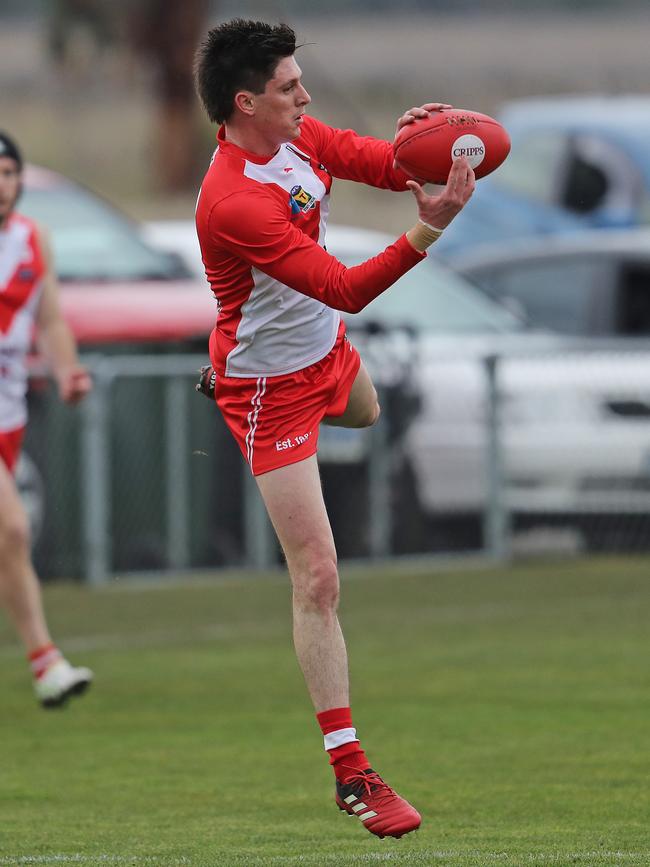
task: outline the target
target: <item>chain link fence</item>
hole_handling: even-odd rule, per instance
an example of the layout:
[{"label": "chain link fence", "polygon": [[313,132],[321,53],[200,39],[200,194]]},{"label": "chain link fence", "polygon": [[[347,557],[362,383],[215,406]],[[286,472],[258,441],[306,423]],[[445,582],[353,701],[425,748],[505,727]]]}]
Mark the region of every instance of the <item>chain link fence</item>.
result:
[{"label": "chain link fence", "polygon": [[[587,351],[582,344],[551,353],[466,356],[438,355],[380,384],[381,421],[368,431],[321,426],[319,453],[324,491],[341,559],[479,551],[499,559],[522,553],[647,550],[650,546],[650,352],[617,344]],[[35,564],[43,578],[79,578],[94,584],[125,573],[243,566],[261,568],[281,562],[281,555],[251,475],[215,406],[192,390],[203,356],[120,356],[86,356],[96,387],[79,408],[61,407],[47,380],[35,378],[30,394],[30,424],[17,476],[33,524]]]}]

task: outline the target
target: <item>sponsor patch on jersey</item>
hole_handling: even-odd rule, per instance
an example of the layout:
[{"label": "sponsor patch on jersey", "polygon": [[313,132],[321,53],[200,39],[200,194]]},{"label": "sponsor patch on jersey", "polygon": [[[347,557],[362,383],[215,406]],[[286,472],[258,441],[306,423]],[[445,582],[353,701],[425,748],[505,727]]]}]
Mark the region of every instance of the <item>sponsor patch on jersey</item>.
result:
[{"label": "sponsor patch on jersey", "polygon": [[290,189],[290,202],[292,214],[305,213],[314,208],[316,204],[316,200],[314,196],[308,192],[300,185],[296,185]]}]

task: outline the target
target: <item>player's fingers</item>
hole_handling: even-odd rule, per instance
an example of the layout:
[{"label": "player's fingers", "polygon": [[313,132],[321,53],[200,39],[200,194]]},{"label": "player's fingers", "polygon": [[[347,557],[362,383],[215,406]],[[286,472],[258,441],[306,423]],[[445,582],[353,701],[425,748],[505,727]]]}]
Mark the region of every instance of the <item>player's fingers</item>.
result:
[{"label": "player's fingers", "polygon": [[67,403],[76,403],[83,399],[92,389],[93,383],[89,373],[84,369],[73,371],[60,387],[61,398]]},{"label": "player's fingers", "polygon": [[446,110],[450,109],[454,106],[448,104],[436,102],[422,104],[421,108],[427,112]]},{"label": "player's fingers", "polygon": [[398,131],[403,128],[403,127],[412,123],[417,119],[410,111],[407,112],[398,119],[397,126]]},{"label": "player's fingers", "polygon": [[399,119],[397,126],[398,130],[407,125],[412,123],[416,120],[428,117],[428,112],[425,107],[415,106],[406,111]]},{"label": "player's fingers", "polygon": [[447,178],[446,187],[446,192],[452,193],[456,191],[460,178],[461,167],[459,166],[460,160],[456,158],[453,162]]},{"label": "player's fingers", "polygon": [[419,205],[426,196],[423,190],[419,183],[413,180],[409,180],[405,182],[407,186],[411,191]]},{"label": "player's fingers", "polygon": [[448,177],[447,185],[448,189],[457,189],[464,186],[466,184],[469,171],[473,176],[473,172],[466,158],[464,157],[459,157],[453,161]]},{"label": "player's fingers", "polygon": [[467,200],[473,191],[475,182],[475,175],[470,163],[463,158],[464,165],[459,167],[459,171],[456,190]]}]

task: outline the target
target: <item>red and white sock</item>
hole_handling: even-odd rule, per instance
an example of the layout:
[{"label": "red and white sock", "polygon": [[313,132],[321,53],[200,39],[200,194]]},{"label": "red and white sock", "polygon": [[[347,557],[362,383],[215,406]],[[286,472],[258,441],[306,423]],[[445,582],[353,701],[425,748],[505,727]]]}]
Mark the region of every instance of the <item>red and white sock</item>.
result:
[{"label": "red and white sock", "polygon": [[330,757],[330,762],[339,781],[343,782],[357,771],[362,771],[370,768],[370,763],[361,747],[352,723],[350,707],[328,709],[317,714],[317,718],[324,736],[324,746]]},{"label": "red and white sock", "polygon": [[29,654],[28,657],[34,678],[39,680],[51,666],[62,658],[62,655],[54,644],[50,643],[37,649]]}]

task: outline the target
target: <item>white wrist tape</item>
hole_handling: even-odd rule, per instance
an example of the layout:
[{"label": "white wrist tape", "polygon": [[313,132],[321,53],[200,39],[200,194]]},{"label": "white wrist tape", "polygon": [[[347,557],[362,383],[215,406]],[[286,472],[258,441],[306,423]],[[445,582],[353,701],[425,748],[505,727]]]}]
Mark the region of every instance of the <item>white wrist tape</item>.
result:
[{"label": "white wrist tape", "polygon": [[426,222],[420,219],[419,218],[419,222],[428,229],[440,235],[443,233],[443,229],[438,228],[433,226]]},{"label": "white wrist tape", "polygon": [[413,247],[420,252],[425,252],[428,247],[440,238],[442,234],[442,230],[433,227],[423,221],[418,219],[416,225],[406,233],[407,238]]}]

